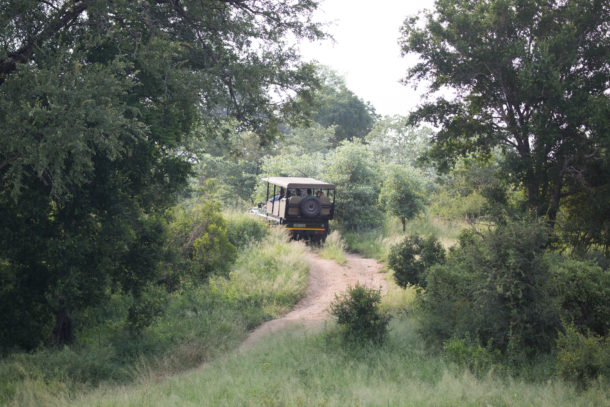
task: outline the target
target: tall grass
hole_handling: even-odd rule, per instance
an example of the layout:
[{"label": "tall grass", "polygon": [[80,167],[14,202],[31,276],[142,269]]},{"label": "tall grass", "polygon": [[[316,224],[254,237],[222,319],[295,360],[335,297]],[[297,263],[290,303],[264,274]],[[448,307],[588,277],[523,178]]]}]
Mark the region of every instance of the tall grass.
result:
[{"label": "tall grass", "polygon": [[443,245],[448,248],[455,244],[462,230],[468,227],[468,223],[463,220],[453,220],[443,219],[426,214],[408,221],[404,233],[399,218],[391,216],[387,216],[381,228],[362,232],[344,232],[343,235],[349,250],[359,253],[366,257],[375,258],[382,261],[385,261],[391,247],[401,241],[406,235],[417,234],[425,236],[435,235]]},{"label": "tall grass", "polygon": [[343,239],[339,231],[335,230],[329,234],[320,251],[320,255],[324,258],[336,260],[335,261],[340,264],[344,264],[348,261],[345,254],[345,250],[347,247],[347,245]]},{"label": "tall grass", "polygon": [[[75,394],[86,392],[102,384],[109,386],[136,381],[156,380],[200,365],[234,349],[243,341],[249,330],[266,320],[274,318],[287,311],[303,296],[306,288],[308,265],[304,244],[289,243],[281,230],[271,232],[261,243],[251,243],[243,248],[235,265],[228,278],[212,276],[209,285],[184,287],[170,296],[165,314],[138,336],[131,335],[121,327],[121,320],[110,320],[81,335],[81,341],[73,347],[59,350],[45,350],[32,354],[17,353],[0,360],[0,405],[17,406],[50,405],[52,400],[67,400]],[[117,298],[114,305],[121,306],[121,299]]]},{"label": "tall grass", "polygon": [[90,396],[76,400],[75,405],[118,406],[157,406],[180,405],[215,406],[388,406],[525,406],[608,406],[610,391],[601,381],[585,391],[580,391],[559,379],[549,378],[531,382],[508,378],[491,370],[481,375],[474,375],[467,370],[451,362],[442,354],[431,354],[424,349],[409,318],[393,322],[386,345],[346,347],[335,329],[331,327],[324,334],[304,337],[299,331],[287,332],[262,343],[246,354],[232,355],[216,360],[198,371],[160,383],[149,381],[132,387],[119,389],[113,388],[103,389]]}]

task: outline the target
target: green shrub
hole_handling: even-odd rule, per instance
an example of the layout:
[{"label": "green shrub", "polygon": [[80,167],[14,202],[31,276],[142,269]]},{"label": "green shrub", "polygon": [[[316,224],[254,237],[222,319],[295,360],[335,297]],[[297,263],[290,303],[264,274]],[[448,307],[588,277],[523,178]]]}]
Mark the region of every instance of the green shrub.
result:
[{"label": "green shrub", "polygon": [[251,243],[261,241],[268,233],[268,228],[265,223],[257,219],[252,215],[244,213],[238,213],[235,212],[227,214],[227,233],[229,241],[238,249],[241,249]]},{"label": "green shrub", "polygon": [[500,355],[498,351],[492,351],[468,337],[462,338],[451,338],[443,344],[443,349],[448,359],[453,362],[462,367],[466,367],[472,372],[476,374],[480,374],[489,370],[493,364],[500,360]]},{"label": "green shrub", "polygon": [[174,209],[174,220],[170,226],[170,240],[172,248],[179,253],[179,257],[176,261],[176,266],[187,278],[201,282],[208,278],[211,273],[226,274],[236,258],[237,252],[235,247],[229,240],[226,223],[219,209],[218,203],[211,201],[202,203],[198,202],[190,208],[179,206]]},{"label": "green shrub", "polygon": [[342,327],[345,339],[350,342],[362,342],[369,341],[375,343],[381,343],[385,340],[388,330],[389,316],[381,311],[379,307],[381,300],[381,291],[367,288],[358,284],[353,287],[350,287],[342,297],[336,296],[334,301],[331,305],[331,314],[337,318],[338,325]]},{"label": "green shrub", "polygon": [[417,285],[425,288],[426,284],[425,273],[431,266],[445,261],[445,250],[436,238],[432,236],[425,239],[416,234],[407,237],[401,242],[392,247],[388,256],[388,262],[389,266],[394,272],[394,277],[398,285],[404,288],[408,285]]},{"label": "green shrub", "polygon": [[136,296],[127,313],[127,326],[132,333],[140,333],[142,330],[151,325],[156,318],[163,314],[167,305],[167,293],[162,286],[149,284],[146,288]]},{"label": "green shrub", "polygon": [[539,352],[551,351],[560,324],[559,311],[549,293],[551,277],[544,254],[548,235],[547,229],[541,224],[529,222],[513,222],[482,234],[471,232],[462,234],[459,245],[452,249],[446,263],[432,267],[426,275],[427,288],[420,300],[424,314],[422,318],[422,330],[425,338],[434,342],[442,342],[452,337],[460,338],[469,336],[482,343],[516,358],[532,356]]},{"label": "green shrub", "polygon": [[610,273],[593,263],[571,259],[567,259],[556,256],[549,256],[553,262],[552,273],[553,280],[552,289],[552,294],[560,305],[563,319],[571,323],[582,333],[589,331],[597,335],[606,336],[610,333]]},{"label": "green shrub", "polygon": [[558,342],[557,371],[564,379],[576,382],[583,387],[590,379],[595,379],[602,375],[606,377],[610,377],[610,338],[596,335],[583,335],[574,325],[570,325],[565,328],[565,332],[559,334]]}]

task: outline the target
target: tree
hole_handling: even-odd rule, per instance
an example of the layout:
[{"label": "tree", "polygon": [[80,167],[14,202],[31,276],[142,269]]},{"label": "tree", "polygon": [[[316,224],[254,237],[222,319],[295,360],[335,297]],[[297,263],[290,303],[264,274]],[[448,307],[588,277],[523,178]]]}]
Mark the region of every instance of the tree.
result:
[{"label": "tree", "polygon": [[343,228],[350,230],[365,230],[380,225],[383,218],[378,206],[378,201],[380,181],[380,170],[375,158],[363,143],[355,142],[343,142],[327,159],[323,178],[329,182],[334,183],[337,187],[335,207],[335,217]]},{"label": "tree", "polygon": [[404,232],[406,229],[406,220],[413,218],[424,209],[424,198],[420,191],[422,190],[417,183],[409,177],[408,173],[401,167],[393,166],[389,168],[384,181],[379,198],[379,202],[386,210],[389,213],[400,218]]},{"label": "tree", "polygon": [[322,71],[322,77],[323,81],[321,89],[313,96],[314,111],[312,118],[316,122],[324,127],[335,126],[335,135],[333,139],[333,146],[338,146],[341,141],[363,140],[373,127],[376,119],[375,110],[370,104],[366,103],[351,91],[347,87],[343,79],[335,73],[327,69]]},{"label": "tree", "polygon": [[408,125],[408,118],[403,116],[388,116],[376,121],[371,131],[366,135],[365,140],[371,150],[383,157],[386,162],[414,167],[420,165],[419,160],[429,149],[431,139],[433,133],[431,129],[426,127],[418,128]]},{"label": "tree", "polygon": [[310,126],[305,128],[299,127],[289,129],[288,134],[286,134],[280,144],[275,148],[283,152],[287,152],[300,155],[320,153],[326,153],[331,149],[335,134],[336,126],[331,126],[326,128],[317,123],[313,122]]},{"label": "tree", "polygon": [[277,134],[277,124],[299,116],[298,101],[308,101],[317,83],[313,66],[300,63],[294,49],[286,45],[287,36],[317,38],[324,36],[310,18],[316,1],[158,0],[120,1],[92,0],[6,1],[0,9],[0,283],[0,346],[19,346],[30,349],[48,341],[53,330],[60,345],[71,340],[69,317],[74,311],[104,300],[113,288],[138,296],[144,286],[157,277],[164,246],[164,220],[162,214],[185,186],[192,162],[187,146],[196,123],[206,137],[229,118],[236,119],[240,128],[249,128],[268,139]]},{"label": "tree", "polygon": [[[425,103],[410,116],[410,122],[430,121],[440,128],[432,154],[442,164],[450,164],[458,156],[470,153],[487,154],[497,145],[501,148],[509,163],[513,183],[525,188],[528,206],[538,215],[545,215],[551,224],[555,223],[563,199],[578,192],[607,185],[610,178],[598,168],[607,162],[610,122],[610,102],[608,92],[610,81],[610,31],[610,5],[603,1],[584,1],[497,0],[487,1],[457,0],[437,0],[435,11],[423,15],[424,24],[419,24],[420,17],[408,18],[403,27],[401,42],[403,53],[416,53],[421,60],[408,72],[407,81],[429,80],[431,102]],[[451,88],[457,95],[450,101],[435,92]]]}]

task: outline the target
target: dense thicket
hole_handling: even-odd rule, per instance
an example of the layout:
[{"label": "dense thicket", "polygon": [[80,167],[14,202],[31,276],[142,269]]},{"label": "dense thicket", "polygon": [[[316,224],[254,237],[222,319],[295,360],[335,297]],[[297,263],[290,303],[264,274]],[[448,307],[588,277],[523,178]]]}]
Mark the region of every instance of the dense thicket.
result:
[{"label": "dense thicket", "polygon": [[0,345],[32,348],[54,336],[59,343],[69,343],[72,338],[71,312],[106,298],[111,288],[130,292],[135,296],[158,275],[158,268],[164,254],[164,223],[161,214],[185,185],[191,161],[187,147],[195,123],[204,137],[222,128],[221,123],[232,117],[238,127],[255,129],[263,139],[277,134],[277,123],[296,114],[296,100],[306,101],[315,82],[312,67],[299,62],[294,50],[285,44],[285,35],[314,38],[323,35],[310,19],[316,1],[123,1],[90,0],[24,1],[5,1],[0,9],[0,292]]}]

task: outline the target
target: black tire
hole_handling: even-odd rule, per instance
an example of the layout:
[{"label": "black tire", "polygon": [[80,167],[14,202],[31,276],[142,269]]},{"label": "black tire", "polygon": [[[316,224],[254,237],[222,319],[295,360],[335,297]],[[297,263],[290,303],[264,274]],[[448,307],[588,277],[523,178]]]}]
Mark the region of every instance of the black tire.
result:
[{"label": "black tire", "polygon": [[307,196],[302,199],[299,205],[300,211],[302,216],[311,218],[318,216],[321,210],[321,204],[318,198],[314,196]]}]

